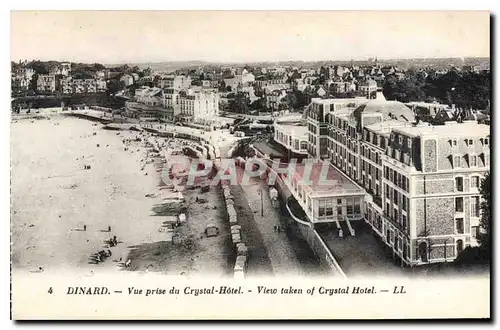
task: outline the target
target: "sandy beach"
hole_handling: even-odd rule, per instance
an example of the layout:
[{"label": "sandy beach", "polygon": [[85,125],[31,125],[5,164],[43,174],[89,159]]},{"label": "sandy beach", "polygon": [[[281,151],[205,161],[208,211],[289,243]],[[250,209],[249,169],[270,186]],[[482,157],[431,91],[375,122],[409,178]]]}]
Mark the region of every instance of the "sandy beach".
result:
[{"label": "sandy beach", "polygon": [[[39,270],[80,269],[85,272],[118,271],[123,269],[122,263],[130,257],[132,263],[128,270],[139,271],[153,271],[175,275],[211,274],[220,276],[227,275],[231,250],[227,243],[227,230],[221,205],[222,197],[215,187],[202,196],[208,203],[198,204],[193,202],[200,191],[185,191],[185,197],[189,206],[187,213],[188,222],[177,230],[190,244],[175,245],[166,242],[166,235],[162,229],[166,217],[152,215],[152,206],[161,202],[158,186],[159,174],[152,163],[141,169],[145,151],[140,142],[134,143],[125,152],[122,139],[135,138],[138,132],[102,130],[101,125],[86,120],[52,115],[50,119],[34,120],[14,120],[11,125],[11,253],[12,265],[15,270],[35,272]],[[97,264],[89,263],[89,256],[104,248],[106,240],[116,235],[119,242],[117,246],[109,248],[113,256]],[[207,219],[217,224],[222,232],[218,237],[203,238],[202,234]],[[155,197],[146,197],[150,193]],[[83,168],[90,164],[90,169]]]}]

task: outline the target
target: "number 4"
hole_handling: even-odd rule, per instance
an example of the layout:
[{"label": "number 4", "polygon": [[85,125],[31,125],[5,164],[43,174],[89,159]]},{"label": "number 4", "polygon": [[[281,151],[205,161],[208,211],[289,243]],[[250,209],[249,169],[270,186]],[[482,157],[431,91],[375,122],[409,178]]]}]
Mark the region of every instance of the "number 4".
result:
[{"label": "number 4", "polygon": [[52,294],[53,292],[53,290],[51,286],[48,291],[49,294]]}]

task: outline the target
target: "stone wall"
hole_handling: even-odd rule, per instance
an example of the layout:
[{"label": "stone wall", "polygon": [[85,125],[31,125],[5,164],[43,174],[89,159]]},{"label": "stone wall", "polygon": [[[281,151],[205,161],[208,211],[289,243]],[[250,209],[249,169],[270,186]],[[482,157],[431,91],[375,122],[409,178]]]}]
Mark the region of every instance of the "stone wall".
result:
[{"label": "stone wall", "polygon": [[425,140],[424,143],[424,172],[433,172],[437,171],[437,145],[436,140]]},{"label": "stone wall", "polygon": [[[455,211],[454,200],[453,196],[448,198],[427,198],[425,203],[423,198],[417,199],[415,204],[416,218],[415,217],[416,232],[417,236],[442,235],[450,235],[454,233],[454,217]],[[424,212],[424,206],[426,202],[426,212]],[[425,235],[425,228],[427,232]]]}]

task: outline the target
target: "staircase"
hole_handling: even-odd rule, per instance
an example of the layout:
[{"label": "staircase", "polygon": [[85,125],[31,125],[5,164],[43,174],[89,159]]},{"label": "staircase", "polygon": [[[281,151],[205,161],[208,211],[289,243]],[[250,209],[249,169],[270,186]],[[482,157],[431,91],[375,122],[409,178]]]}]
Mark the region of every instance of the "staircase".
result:
[{"label": "staircase", "polygon": [[344,216],[345,223],[348,229],[351,236],[355,236],[355,232],[350,222],[348,217],[346,216]]}]

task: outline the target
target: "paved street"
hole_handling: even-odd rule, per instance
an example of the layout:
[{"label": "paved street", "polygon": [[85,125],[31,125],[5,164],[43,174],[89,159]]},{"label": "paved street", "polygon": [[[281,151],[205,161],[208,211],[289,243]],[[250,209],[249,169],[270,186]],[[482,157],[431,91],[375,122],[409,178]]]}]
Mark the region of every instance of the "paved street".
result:
[{"label": "paved street", "polygon": [[[242,186],[249,204],[254,213],[254,219],[262,236],[263,242],[266,247],[272,265],[273,271],[276,276],[292,276],[303,275],[304,273],[285,232],[276,233],[273,227],[279,225],[279,209],[275,209],[272,204],[269,195],[268,187],[265,180],[251,178],[249,185]],[[260,189],[263,193],[263,202],[264,216],[261,215],[261,197],[259,193]]]}]

